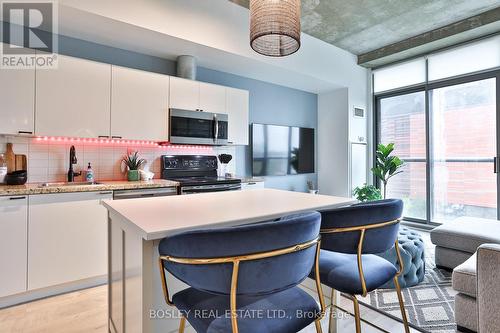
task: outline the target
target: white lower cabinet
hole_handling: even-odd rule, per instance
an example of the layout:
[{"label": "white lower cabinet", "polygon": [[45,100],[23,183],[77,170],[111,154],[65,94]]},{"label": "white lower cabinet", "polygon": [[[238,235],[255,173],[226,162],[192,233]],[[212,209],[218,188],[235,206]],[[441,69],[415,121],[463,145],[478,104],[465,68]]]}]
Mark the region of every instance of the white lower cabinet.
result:
[{"label": "white lower cabinet", "polygon": [[2,196],[0,199],[0,268],[0,297],[8,296],[26,291],[27,271],[27,230],[28,208],[28,196]]},{"label": "white lower cabinet", "polygon": [[100,199],[112,199],[112,191],[107,192],[90,192],[37,195],[30,196],[28,239],[28,289],[32,290],[103,275],[107,274],[107,211],[100,203]]}]

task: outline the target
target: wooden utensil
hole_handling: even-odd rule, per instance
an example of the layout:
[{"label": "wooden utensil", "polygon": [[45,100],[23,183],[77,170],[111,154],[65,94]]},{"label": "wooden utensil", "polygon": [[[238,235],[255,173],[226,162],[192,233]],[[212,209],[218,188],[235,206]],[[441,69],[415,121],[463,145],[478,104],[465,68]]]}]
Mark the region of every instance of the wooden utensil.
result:
[{"label": "wooden utensil", "polygon": [[27,156],[22,154],[16,154],[15,157],[15,171],[22,170],[27,170]]},{"label": "wooden utensil", "polygon": [[5,154],[5,160],[7,167],[7,172],[9,173],[15,171],[16,165],[15,155],[13,151],[13,144],[11,143],[7,143],[7,148]]}]

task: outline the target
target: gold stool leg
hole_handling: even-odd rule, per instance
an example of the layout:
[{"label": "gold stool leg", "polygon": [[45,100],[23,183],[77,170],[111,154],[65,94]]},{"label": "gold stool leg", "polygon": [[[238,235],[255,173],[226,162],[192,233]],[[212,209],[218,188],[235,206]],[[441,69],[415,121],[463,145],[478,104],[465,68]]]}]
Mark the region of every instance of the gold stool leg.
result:
[{"label": "gold stool leg", "polygon": [[351,295],[352,300],[353,302],[354,308],[356,333],[361,333],[361,322],[359,305],[358,301],[355,295]]},{"label": "gold stool leg", "polygon": [[329,327],[328,332],[331,333],[337,333],[337,324],[335,316],[336,311],[335,307],[336,303],[335,299],[336,295],[335,293],[335,289],[332,288],[330,302],[330,310],[329,323]]},{"label": "gold stool leg", "polygon": [[398,296],[399,304],[404,325],[406,333],[410,333],[410,329],[409,327],[403,299],[398,279],[398,275],[393,279],[395,287]]},{"label": "gold stool leg", "polygon": [[322,333],[321,322],[319,319],[315,321],[316,332],[318,333]]},{"label": "gold stool leg", "polygon": [[186,318],[183,316],[182,316],[180,321],[179,332],[180,333],[184,333]]}]

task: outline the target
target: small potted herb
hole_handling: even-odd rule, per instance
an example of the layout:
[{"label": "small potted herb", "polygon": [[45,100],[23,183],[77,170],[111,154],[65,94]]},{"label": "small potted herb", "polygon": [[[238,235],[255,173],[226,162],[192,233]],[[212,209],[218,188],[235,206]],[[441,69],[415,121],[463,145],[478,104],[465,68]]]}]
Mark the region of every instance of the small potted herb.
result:
[{"label": "small potted herb", "polygon": [[309,180],[307,182],[307,187],[310,194],[318,194],[318,190],[314,189],[314,186],[313,181]]},{"label": "small potted herb", "polygon": [[124,156],[122,159],[122,164],[124,164],[128,169],[127,175],[128,181],[136,181],[140,180],[140,178],[139,169],[146,163],[146,159],[139,158],[138,153],[137,151],[136,151]]}]

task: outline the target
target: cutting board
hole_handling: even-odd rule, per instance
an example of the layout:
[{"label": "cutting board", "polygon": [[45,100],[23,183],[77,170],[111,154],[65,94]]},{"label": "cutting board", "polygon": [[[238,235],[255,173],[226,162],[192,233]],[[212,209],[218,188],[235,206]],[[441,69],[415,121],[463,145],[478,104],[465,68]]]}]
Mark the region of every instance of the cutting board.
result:
[{"label": "cutting board", "polygon": [[15,154],[15,171],[22,170],[27,170],[27,156],[25,155],[19,154]]},{"label": "cutting board", "polygon": [[15,154],[13,151],[13,144],[11,143],[7,143],[7,148],[5,154],[5,160],[7,167],[7,172],[11,172],[21,170],[27,170],[27,156],[22,154]]},{"label": "cutting board", "polygon": [[16,159],[15,155],[13,151],[13,147],[12,143],[7,143],[6,147],[7,146],[5,154],[5,160],[7,168],[7,172],[9,173],[15,171],[16,171]]}]

